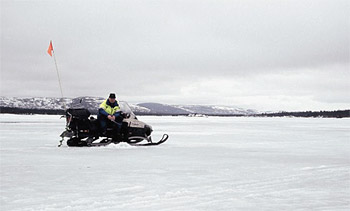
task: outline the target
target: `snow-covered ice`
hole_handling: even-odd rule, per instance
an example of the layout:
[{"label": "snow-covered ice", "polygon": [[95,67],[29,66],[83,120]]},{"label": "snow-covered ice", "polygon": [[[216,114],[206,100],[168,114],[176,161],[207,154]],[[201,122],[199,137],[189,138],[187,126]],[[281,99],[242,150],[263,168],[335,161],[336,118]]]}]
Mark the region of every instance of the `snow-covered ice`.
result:
[{"label": "snow-covered ice", "polygon": [[58,148],[59,134],[64,130],[65,120],[57,116],[0,114],[0,121],[0,177],[1,210],[192,210],[350,210],[350,119],[292,118],[277,118],[211,117],[207,118],[193,117],[165,117],[143,116],[138,118],[154,127],[153,139],[159,139],[163,133],[169,133],[170,139],[162,145],[154,147],[133,147],[126,144],[113,145],[95,148],[69,148],[66,144]]}]

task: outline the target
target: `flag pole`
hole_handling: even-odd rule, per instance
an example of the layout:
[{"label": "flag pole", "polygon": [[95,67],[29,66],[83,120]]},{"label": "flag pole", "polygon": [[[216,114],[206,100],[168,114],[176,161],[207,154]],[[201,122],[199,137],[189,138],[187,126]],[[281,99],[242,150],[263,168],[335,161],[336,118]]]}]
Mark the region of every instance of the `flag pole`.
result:
[{"label": "flag pole", "polygon": [[52,52],[55,64],[56,70],[57,75],[60,89],[61,95],[61,100],[63,104],[65,110],[67,110],[66,104],[65,104],[64,100],[62,87],[61,82],[60,76],[57,63],[54,50],[52,46],[52,41],[50,41],[51,50]]}]

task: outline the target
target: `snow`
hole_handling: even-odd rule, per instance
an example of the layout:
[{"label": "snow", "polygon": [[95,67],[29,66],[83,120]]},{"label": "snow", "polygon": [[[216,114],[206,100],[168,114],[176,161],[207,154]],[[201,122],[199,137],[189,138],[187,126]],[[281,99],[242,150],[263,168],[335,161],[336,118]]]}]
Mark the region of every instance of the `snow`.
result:
[{"label": "snow", "polygon": [[147,112],[145,113],[152,111],[148,108],[147,108],[140,106],[132,104],[128,104],[132,111],[135,112]]},{"label": "snow", "polygon": [[150,124],[154,128],[153,140],[159,139],[164,132],[171,136],[165,144],[155,147],[135,147],[123,144],[94,148],[70,148],[65,145],[58,147],[59,135],[64,130],[65,120],[57,116],[0,114],[0,177],[1,210],[350,210],[350,119],[295,118],[201,117],[172,117],[138,116],[140,120]]}]

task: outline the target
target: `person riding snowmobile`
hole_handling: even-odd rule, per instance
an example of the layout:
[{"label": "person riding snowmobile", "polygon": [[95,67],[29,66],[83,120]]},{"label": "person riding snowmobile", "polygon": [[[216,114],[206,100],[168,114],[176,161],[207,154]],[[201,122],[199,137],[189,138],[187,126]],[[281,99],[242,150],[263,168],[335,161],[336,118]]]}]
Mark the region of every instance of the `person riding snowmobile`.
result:
[{"label": "person riding snowmobile", "polygon": [[153,130],[151,126],[137,119],[129,106],[126,102],[117,102],[115,93],[110,93],[109,97],[100,104],[98,111],[97,120],[93,117],[87,108],[70,108],[66,110],[66,130],[62,132],[59,146],[61,146],[65,138],[69,138],[67,141],[67,145],[71,147],[88,147],[105,146],[112,143],[119,144],[117,143],[124,142],[133,146],[155,146],[166,142],[169,136],[166,134],[157,142],[152,141],[151,134]]},{"label": "person riding snowmobile", "polygon": [[100,104],[97,117],[100,123],[100,125],[101,131],[103,135],[106,135],[107,125],[107,120],[111,121],[117,125],[118,131],[119,133],[121,128],[122,116],[118,101],[117,102],[115,93],[110,93],[109,98],[104,101]]}]

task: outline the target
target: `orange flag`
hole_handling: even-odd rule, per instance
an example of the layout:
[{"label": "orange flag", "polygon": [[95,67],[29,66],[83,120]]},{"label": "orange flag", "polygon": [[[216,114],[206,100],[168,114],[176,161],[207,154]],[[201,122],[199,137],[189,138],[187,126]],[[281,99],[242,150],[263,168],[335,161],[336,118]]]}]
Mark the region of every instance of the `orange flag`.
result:
[{"label": "orange flag", "polygon": [[52,55],[53,47],[52,42],[51,40],[50,43],[50,44],[48,48],[47,52],[51,57]]}]

